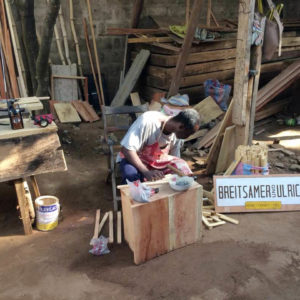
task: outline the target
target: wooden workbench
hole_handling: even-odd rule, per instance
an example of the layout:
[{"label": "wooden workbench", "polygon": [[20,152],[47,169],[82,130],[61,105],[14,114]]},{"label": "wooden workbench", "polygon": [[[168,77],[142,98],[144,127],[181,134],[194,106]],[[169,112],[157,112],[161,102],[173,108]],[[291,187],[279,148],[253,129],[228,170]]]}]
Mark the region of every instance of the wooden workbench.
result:
[{"label": "wooden workbench", "polygon": [[168,183],[153,184],[149,183],[152,187],[158,187],[160,192],[152,196],[149,203],[140,203],[136,202],[131,198],[128,186],[120,186],[124,227],[124,236],[134,254],[134,263],[139,264],[157,256],[198,241],[201,239],[202,223],[202,186],[195,182],[188,190],[181,192],[177,192],[171,189]]},{"label": "wooden workbench", "polygon": [[[30,177],[33,185],[35,198],[39,196],[39,191],[36,180],[34,176],[40,174],[67,170],[64,154],[62,150],[56,150],[61,146],[57,132],[57,125],[53,122],[44,128],[34,125],[32,120],[24,119],[24,129],[12,130],[10,126],[0,125],[0,182],[14,181],[15,186],[18,199],[21,216],[24,228],[25,234],[30,234],[32,231],[31,223],[34,218],[34,211],[30,192],[26,181],[26,177]],[[1,119],[1,123],[9,123],[9,119]]]}]

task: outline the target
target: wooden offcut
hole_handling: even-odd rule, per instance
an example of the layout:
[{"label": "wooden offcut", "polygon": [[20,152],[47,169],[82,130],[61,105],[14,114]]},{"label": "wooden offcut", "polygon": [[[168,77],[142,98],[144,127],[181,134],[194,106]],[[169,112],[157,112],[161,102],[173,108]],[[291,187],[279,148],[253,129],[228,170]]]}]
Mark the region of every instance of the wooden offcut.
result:
[{"label": "wooden offcut", "polygon": [[193,107],[199,114],[200,116],[200,120],[205,123],[207,123],[215,119],[224,113],[220,108],[218,104],[216,104],[215,100],[210,96],[206,98]]},{"label": "wooden offcut", "polygon": [[55,109],[60,122],[63,123],[68,123],[81,122],[81,120],[76,110],[72,105],[71,103],[55,103],[54,106]]},{"label": "wooden offcut", "polygon": [[146,50],[141,50],[140,52],[135,59],[125,77],[124,80],[121,85],[111,103],[111,106],[119,106],[124,105],[126,101],[133,89],[146,63],[150,55],[150,51]]},{"label": "wooden offcut", "polygon": [[152,196],[149,203],[139,203],[132,200],[128,186],[124,186],[120,187],[121,191],[122,209],[125,238],[134,254],[134,263],[139,264],[157,256],[198,241],[201,239],[202,219],[202,186],[196,183],[190,188],[183,192],[176,192],[172,190],[167,182],[163,183],[149,183],[150,187],[159,187],[159,193]]}]

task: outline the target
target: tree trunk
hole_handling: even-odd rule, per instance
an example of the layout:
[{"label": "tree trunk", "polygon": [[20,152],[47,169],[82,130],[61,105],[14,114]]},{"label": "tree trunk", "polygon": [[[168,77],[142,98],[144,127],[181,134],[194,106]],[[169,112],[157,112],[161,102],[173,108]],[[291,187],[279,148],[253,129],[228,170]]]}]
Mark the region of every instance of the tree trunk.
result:
[{"label": "tree trunk", "polygon": [[55,23],[58,13],[60,6],[60,0],[51,0],[47,5],[47,12],[42,31],[42,34],[40,48],[37,59],[36,64],[36,71],[38,86],[36,93],[36,96],[44,96],[48,94],[49,78],[48,74],[49,74],[48,62]]},{"label": "tree trunk", "polygon": [[17,0],[16,3],[21,17],[22,29],[22,33],[29,70],[32,83],[33,93],[37,90],[36,70],[36,62],[38,54],[39,48],[36,34],[36,30],[34,12],[34,0]]}]

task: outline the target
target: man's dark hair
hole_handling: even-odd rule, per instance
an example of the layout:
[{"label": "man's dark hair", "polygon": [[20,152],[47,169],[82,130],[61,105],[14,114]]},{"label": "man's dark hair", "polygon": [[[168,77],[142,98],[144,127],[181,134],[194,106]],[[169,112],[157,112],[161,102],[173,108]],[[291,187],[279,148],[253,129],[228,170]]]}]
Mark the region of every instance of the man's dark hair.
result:
[{"label": "man's dark hair", "polygon": [[186,109],[182,111],[177,115],[173,117],[173,121],[182,123],[187,130],[194,130],[196,126],[200,126],[200,117],[197,111],[193,109]]}]

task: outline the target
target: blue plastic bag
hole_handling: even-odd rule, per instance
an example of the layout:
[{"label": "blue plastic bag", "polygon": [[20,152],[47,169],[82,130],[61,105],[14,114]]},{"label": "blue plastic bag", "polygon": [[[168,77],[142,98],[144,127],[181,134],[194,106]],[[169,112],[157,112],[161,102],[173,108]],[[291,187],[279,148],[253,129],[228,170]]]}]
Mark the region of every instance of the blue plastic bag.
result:
[{"label": "blue plastic bag", "polygon": [[231,89],[231,86],[227,84],[223,84],[216,80],[209,79],[204,82],[205,96],[206,97],[211,96],[220,107],[222,110],[226,111],[228,107],[228,105],[227,105]]}]

